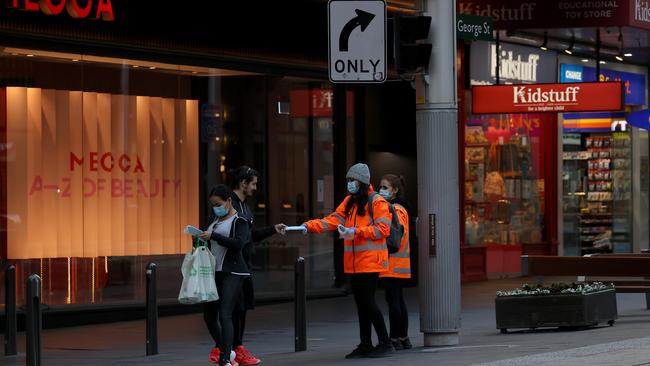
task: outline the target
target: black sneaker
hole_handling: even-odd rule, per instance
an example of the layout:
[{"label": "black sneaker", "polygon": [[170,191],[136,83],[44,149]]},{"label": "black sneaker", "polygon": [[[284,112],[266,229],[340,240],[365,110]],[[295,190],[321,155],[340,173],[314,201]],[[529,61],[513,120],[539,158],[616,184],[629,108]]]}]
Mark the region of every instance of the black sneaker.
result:
[{"label": "black sneaker", "polygon": [[372,358],[376,358],[385,357],[395,352],[395,349],[391,343],[381,343],[376,346],[372,352],[368,353],[366,357]]},{"label": "black sneaker", "polygon": [[352,352],[345,356],[346,359],[365,358],[371,352],[375,350],[372,346],[358,345]]},{"label": "black sneaker", "polygon": [[409,338],[407,336],[407,338],[400,340],[400,341],[402,348],[403,349],[407,350],[412,348],[413,347],[411,343]]},{"label": "black sneaker", "polygon": [[391,343],[393,346],[395,350],[400,350],[404,349],[400,340],[396,339],[391,339]]}]

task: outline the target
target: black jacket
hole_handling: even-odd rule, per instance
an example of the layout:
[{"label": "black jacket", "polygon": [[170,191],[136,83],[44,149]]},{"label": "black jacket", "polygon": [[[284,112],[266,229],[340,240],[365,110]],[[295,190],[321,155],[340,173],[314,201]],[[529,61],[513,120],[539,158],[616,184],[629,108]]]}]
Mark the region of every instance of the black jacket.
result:
[{"label": "black jacket", "polygon": [[253,227],[253,214],[252,212],[245,202],[240,200],[236,193],[233,192],[232,197],[233,206],[238,213],[239,216],[245,219],[248,223],[251,231],[250,236],[250,240],[247,242],[242,251],[243,257],[247,264],[250,266],[250,253],[252,249],[253,243],[262,241],[276,233],[275,227],[271,226],[255,229]]},{"label": "black jacket", "polygon": [[[250,273],[248,266],[242,255],[242,250],[246,244],[250,241],[250,230],[247,220],[238,216],[233,222],[229,237],[222,236],[215,231],[212,232],[211,239],[227,249],[222,268],[222,272]],[[213,223],[216,217],[212,214],[210,222]]]}]

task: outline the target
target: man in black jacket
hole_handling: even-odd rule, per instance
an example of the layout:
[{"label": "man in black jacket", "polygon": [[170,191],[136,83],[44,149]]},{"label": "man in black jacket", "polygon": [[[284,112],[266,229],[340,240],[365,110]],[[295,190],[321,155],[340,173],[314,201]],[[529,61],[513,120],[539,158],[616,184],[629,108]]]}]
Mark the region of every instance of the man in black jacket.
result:
[{"label": "man in black jacket", "polygon": [[[255,229],[253,224],[254,216],[252,212],[245,202],[248,197],[252,197],[257,189],[258,176],[258,172],[251,168],[246,166],[242,166],[232,171],[233,181],[233,194],[232,199],[233,205],[239,216],[245,218],[249,223],[251,230],[251,240],[244,247],[242,251],[243,258],[247,264],[249,269],[252,269],[250,262],[250,254],[253,244],[262,241],[276,233],[285,234],[286,225],[281,224]],[[251,276],[249,276],[243,282],[242,291],[240,302],[235,308],[233,317],[235,336],[233,346],[236,353],[235,361],[243,366],[256,365],[262,361],[255,357],[243,346],[243,337],[247,311],[254,308],[254,290]]]}]

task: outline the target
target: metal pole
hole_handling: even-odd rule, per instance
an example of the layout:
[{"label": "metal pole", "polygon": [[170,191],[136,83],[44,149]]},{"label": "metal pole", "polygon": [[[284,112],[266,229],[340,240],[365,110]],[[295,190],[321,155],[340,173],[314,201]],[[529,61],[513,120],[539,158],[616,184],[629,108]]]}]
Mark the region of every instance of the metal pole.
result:
[{"label": "metal pole", "polygon": [[41,366],[41,338],[42,320],[40,296],[41,294],[41,278],[37,275],[32,273],[27,280],[26,315],[26,366]]},{"label": "metal pole", "polygon": [[500,51],[500,35],[499,30],[495,31],[496,35],[496,63],[495,68],[496,68],[495,72],[496,78],[496,85],[500,85],[500,64],[501,66],[500,59],[501,58]]},{"label": "metal pole", "polygon": [[149,356],[158,354],[158,341],[157,322],[158,318],[156,274],[156,263],[148,263],[146,270],[146,355]]},{"label": "metal pole", "polygon": [[306,340],[306,303],[305,280],[305,261],[303,257],[299,257],[295,263],[294,279],[295,291],[294,310],[295,332],[295,352],[304,351],[307,349]]},{"label": "metal pole", "polygon": [[17,347],[16,342],[17,334],[16,311],[16,294],[15,271],[15,265],[11,265],[6,268],[5,275],[5,349],[4,351],[6,356],[17,354]]},{"label": "metal pole", "polygon": [[428,40],[434,46],[424,82],[425,103],[417,105],[416,115],[418,182],[418,215],[422,224],[418,225],[419,251],[420,330],[424,333],[424,346],[444,346],[459,344],[460,314],[460,250],[458,130],[458,115],[456,73],[455,1],[445,0],[425,0],[423,13],[433,17]]}]

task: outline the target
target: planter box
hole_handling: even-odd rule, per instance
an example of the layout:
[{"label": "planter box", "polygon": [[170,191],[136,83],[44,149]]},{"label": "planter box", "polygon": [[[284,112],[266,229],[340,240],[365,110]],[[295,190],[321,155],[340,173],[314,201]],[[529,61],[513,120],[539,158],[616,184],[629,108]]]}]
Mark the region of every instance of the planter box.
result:
[{"label": "planter box", "polygon": [[592,326],[606,322],[612,325],[617,318],[616,294],[614,288],[584,295],[580,294],[569,294],[526,296],[504,296],[495,298],[496,326],[502,333],[506,333],[508,329],[521,328],[556,327],[573,327]]}]

